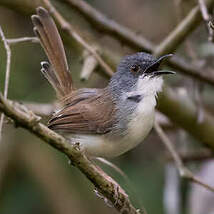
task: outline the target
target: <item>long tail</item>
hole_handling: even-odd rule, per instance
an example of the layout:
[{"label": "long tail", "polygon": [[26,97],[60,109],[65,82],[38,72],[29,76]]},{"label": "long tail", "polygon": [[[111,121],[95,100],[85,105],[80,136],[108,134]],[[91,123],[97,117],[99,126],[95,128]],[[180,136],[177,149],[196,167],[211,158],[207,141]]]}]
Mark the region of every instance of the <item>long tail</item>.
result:
[{"label": "long tail", "polygon": [[41,63],[42,67],[41,71],[56,91],[56,92],[59,97],[63,97],[70,93],[73,89],[72,80],[69,70],[67,61],[63,44],[60,36],[56,26],[53,20],[47,10],[39,6],[36,11],[37,11],[37,15],[32,15],[32,20],[34,27],[34,31],[36,35],[40,40],[41,44],[45,51],[50,62],[51,66],[46,62]]}]

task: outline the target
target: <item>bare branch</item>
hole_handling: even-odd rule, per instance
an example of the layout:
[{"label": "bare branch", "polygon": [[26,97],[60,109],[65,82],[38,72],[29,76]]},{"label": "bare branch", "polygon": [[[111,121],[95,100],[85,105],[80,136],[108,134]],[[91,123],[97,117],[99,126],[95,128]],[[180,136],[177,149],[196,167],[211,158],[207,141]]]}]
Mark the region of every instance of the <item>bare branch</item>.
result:
[{"label": "bare branch", "polygon": [[156,121],[154,126],[156,131],[164,144],[172,156],[175,162],[175,164],[178,170],[180,175],[182,178],[186,178],[196,183],[213,192],[214,192],[214,187],[211,186],[205,183],[204,183],[199,179],[195,176],[193,174],[190,170],[185,167],[181,159],[175,149],[172,143],[165,133],[164,132],[157,122]]},{"label": "bare branch", "polygon": [[95,69],[97,67],[98,63],[95,57],[89,53],[86,49],[83,53],[83,63],[82,70],[80,74],[80,79],[84,81],[89,79],[90,76]]},{"label": "bare branch", "polygon": [[122,214],[127,214],[125,213],[134,214],[139,214],[139,211],[134,208],[130,202],[128,197],[124,190],[110,177],[104,172],[90,161],[88,159],[83,153],[78,143],[76,144],[72,144],[63,137],[49,129],[46,126],[39,122],[39,118],[30,111],[23,106],[17,103],[7,100],[0,94],[0,109],[6,115],[14,120],[17,126],[21,126],[40,138],[45,142],[50,145],[67,155],[71,161],[72,165],[78,167],[81,172],[93,183],[98,192],[111,202],[112,206],[113,206]]},{"label": "bare branch", "polygon": [[203,19],[207,22],[209,21],[210,17],[208,13],[208,11],[205,3],[204,0],[198,0],[198,4],[199,4]]},{"label": "bare branch", "polygon": [[[7,98],[9,85],[10,74],[11,60],[11,52],[10,45],[15,44],[22,42],[39,42],[39,40],[37,38],[33,37],[25,37],[13,39],[6,39],[6,38],[1,27],[0,28],[0,35],[4,44],[5,50],[6,50],[7,58],[6,67],[5,78],[4,93],[4,97]],[[0,121],[0,141],[1,143],[2,135],[2,131],[4,119],[4,114],[1,114]]]},{"label": "bare branch", "polygon": [[19,43],[28,42],[39,43],[39,39],[36,37],[23,37],[19,38],[7,39],[7,43],[10,45],[16,44]]},{"label": "bare branch", "polygon": [[198,0],[198,4],[199,4],[202,16],[207,26],[208,34],[208,41],[213,42],[214,36],[214,31],[210,25],[211,19],[209,14],[208,11],[207,7],[204,1],[205,0]]},{"label": "bare branch", "polygon": [[187,60],[185,60],[182,58],[174,55],[172,59],[168,60],[168,62],[167,64],[172,68],[178,71],[179,71],[185,75],[189,75],[188,76],[197,80],[199,80],[212,86],[214,86],[214,76],[212,73],[208,72],[205,71],[205,69],[202,73],[199,67],[198,69],[198,66],[192,64],[187,62]]},{"label": "bare branch", "polygon": [[66,21],[63,17],[55,8],[50,2],[49,0],[43,0],[43,1],[48,9],[53,15],[61,26],[62,29],[68,32],[71,37],[72,37],[80,44],[92,54],[97,60],[104,70],[108,75],[112,75],[114,73],[112,69],[110,68],[108,64],[106,64],[98,53],[97,53],[95,48],[87,43],[73,28],[70,23]]},{"label": "bare branch", "polygon": [[[7,56],[6,69],[5,78],[4,93],[4,97],[7,98],[8,93],[9,81],[10,75],[11,59],[11,50],[9,45],[4,35],[2,28],[0,26],[0,35],[4,44],[4,45],[6,52]],[[2,130],[4,118],[4,114],[1,114],[0,123],[0,141],[1,143],[2,135]]]}]

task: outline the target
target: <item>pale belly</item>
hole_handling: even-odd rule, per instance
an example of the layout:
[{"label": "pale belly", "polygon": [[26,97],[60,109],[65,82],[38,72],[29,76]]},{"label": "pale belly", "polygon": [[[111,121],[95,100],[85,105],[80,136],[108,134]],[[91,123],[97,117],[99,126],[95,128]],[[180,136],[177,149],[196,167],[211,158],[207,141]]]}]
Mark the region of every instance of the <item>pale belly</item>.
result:
[{"label": "pale belly", "polygon": [[153,127],[154,117],[154,106],[148,106],[140,105],[133,114],[133,118],[127,125],[126,135],[117,139],[112,137],[107,137],[104,135],[72,135],[71,139],[75,142],[79,142],[81,147],[86,153],[88,155],[92,156],[110,158],[118,156],[135,147],[143,141]]}]

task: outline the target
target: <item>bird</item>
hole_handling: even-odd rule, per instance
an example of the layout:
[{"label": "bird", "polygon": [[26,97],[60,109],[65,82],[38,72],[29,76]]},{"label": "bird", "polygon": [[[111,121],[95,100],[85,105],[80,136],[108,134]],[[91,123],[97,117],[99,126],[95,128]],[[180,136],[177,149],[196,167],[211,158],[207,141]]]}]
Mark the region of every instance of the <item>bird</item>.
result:
[{"label": "bird", "polygon": [[176,72],[165,70],[161,70],[159,67],[164,60],[172,56],[172,54],[168,54],[157,58],[148,53],[143,52],[139,52],[123,57],[118,66],[116,71],[105,88],[85,88],[75,89],[68,65],[63,44],[55,23],[47,10],[39,6],[36,10],[37,15],[32,15],[32,20],[34,27],[34,31],[46,53],[50,63],[46,62],[41,63],[41,71],[55,90],[61,106],[52,115],[48,123],[49,128],[65,136],[72,144],[78,142],[81,150],[90,157],[113,158],[118,156],[130,150],[135,147],[145,139],[153,127],[157,94],[161,91],[163,83],[162,75],[169,74],[173,74]]}]

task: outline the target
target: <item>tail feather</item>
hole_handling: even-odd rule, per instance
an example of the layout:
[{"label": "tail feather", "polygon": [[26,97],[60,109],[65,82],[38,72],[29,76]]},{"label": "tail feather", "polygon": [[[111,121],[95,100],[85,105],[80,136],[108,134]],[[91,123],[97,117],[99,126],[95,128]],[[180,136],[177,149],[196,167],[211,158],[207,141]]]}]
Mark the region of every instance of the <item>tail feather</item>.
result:
[{"label": "tail feather", "polygon": [[39,38],[42,45],[47,55],[51,65],[48,69],[42,68],[42,70],[45,76],[57,92],[60,97],[63,97],[72,91],[72,79],[70,74],[63,44],[59,34],[56,26],[53,20],[49,14],[48,11],[41,7],[37,8],[37,9],[37,15],[32,15],[32,21],[34,25],[34,31],[38,38]]}]

